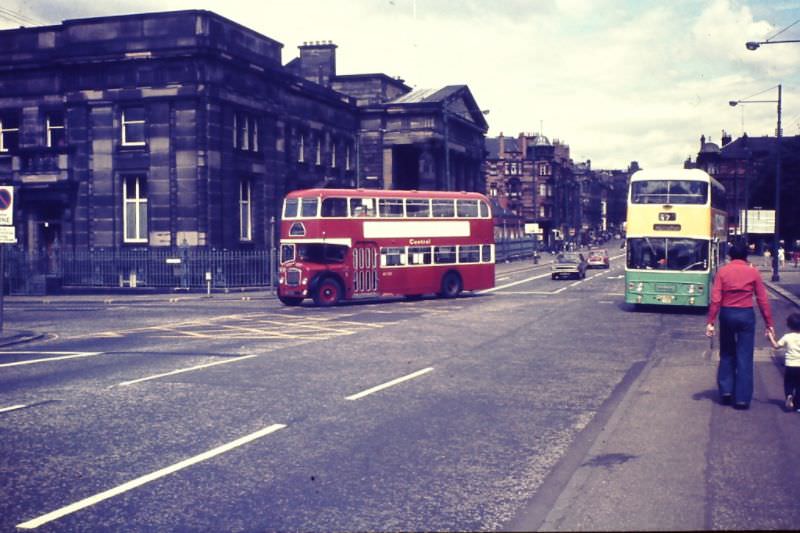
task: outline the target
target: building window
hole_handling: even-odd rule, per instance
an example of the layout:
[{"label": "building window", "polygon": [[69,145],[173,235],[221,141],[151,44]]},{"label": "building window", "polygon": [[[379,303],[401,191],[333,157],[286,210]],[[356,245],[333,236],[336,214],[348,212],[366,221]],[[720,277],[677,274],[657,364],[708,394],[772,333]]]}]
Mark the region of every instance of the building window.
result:
[{"label": "building window", "polygon": [[235,149],[239,147],[239,134],[238,121],[239,123],[238,113],[234,113],[233,116],[232,139],[233,147]]},{"label": "building window", "polygon": [[252,124],[252,132],[251,147],[252,151],[257,152],[259,151],[259,136],[258,121],[254,117]]},{"label": "building window", "polygon": [[239,123],[241,128],[239,133],[240,139],[240,143],[239,145],[241,149],[246,151],[250,149],[249,140],[250,142],[250,119],[247,115],[243,115],[240,119]]},{"label": "building window", "polygon": [[252,241],[252,214],[251,191],[251,185],[249,180],[241,180],[240,183],[239,208],[240,227],[239,238],[240,241]]},{"label": "building window", "polygon": [[299,135],[298,148],[298,162],[302,163],[305,162],[305,157],[304,153],[305,149],[305,143],[304,136],[301,132]]},{"label": "building window", "polygon": [[543,163],[538,166],[538,175],[541,176],[547,176],[551,175],[551,172],[550,165]]},{"label": "building window", "polygon": [[8,152],[11,150],[18,148],[19,136],[19,117],[12,115],[0,115],[0,152]]},{"label": "building window", "polygon": [[122,146],[145,146],[145,110],[141,107],[133,107],[123,110],[122,115]]},{"label": "building window", "polygon": [[124,242],[129,243],[148,243],[147,208],[148,204],[146,182],[144,178],[140,176],[125,176],[123,180],[123,216]]},{"label": "building window", "polygon": [[351,170],[351,151],[349,143],[346,147],[345,160],[345,170],[348,170],[347,171]]},{"label": "building window", "polygon": [[315,163],[319,167],[322,163],[322,139],[320,138],[316,140]]},{"label": "building window", "polygon": [[337,165],[337,149],[336,142],[332,140],[331,147],[331,167],[336,169]]},{"label": "building window", "polygon": [[254,116],[244,113],[234,113],[233,118],[233,147],[245,151],[259,152],[259,138],[258,121]]},{"label": "building window", "polygon": [[65,132],[64,117],[63,113],[57,112],[47,113],[46,120],[46,146],[51,148],[56,147],[61,147],[65,146]]}]

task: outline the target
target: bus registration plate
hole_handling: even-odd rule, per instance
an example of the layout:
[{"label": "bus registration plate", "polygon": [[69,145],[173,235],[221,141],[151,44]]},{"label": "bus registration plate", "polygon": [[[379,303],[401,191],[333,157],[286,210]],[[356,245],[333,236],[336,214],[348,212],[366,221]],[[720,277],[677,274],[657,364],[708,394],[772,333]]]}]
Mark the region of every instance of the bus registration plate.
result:
[{"label": "bus registration plate", "polygon": [[668,303],[666,304],[672,303],[673,299],[673,295],[660,295],[657,299],[663,303]]}]

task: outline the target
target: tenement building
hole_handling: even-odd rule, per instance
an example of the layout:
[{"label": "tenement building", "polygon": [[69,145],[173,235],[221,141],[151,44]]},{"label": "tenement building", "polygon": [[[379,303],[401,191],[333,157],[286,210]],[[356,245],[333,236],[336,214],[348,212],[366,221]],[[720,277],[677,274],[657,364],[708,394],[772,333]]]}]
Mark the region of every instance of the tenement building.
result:
[{"label": "tenement building", "polygon": [[60,25],[0,31],[0,184],[16,186],[15,223],[19,245],[26,250],[56,254],[60,250],[188,247],[242,250],[269,248],[282,197],[290,190],[314,187],[347,187],[485,190],[481,169],[487,123],[466,84],[414,91],[404,81],[381,74],[339,75],[336,71],[336,46],[326,41],[300,45],[298,57],[283,65],[281,43],[208,11],[193,10],[63,21]]}]

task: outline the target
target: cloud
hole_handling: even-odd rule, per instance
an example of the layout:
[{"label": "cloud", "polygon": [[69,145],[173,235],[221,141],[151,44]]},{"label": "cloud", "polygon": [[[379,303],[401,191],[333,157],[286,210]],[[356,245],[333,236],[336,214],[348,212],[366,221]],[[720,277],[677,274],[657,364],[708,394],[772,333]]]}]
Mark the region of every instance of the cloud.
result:
[{"label": "cloud", "polygon": [[[797,122],[800,81],[800,45],[767,45],[754,52],[744,49],[745,40],[763,40],[800,18],[797,2],[745,0],[670,0],[350,0],[262,0],[255,10],[250,0],[120,0],[113,2],[98,0],[9,0],[10,8],[54,22],[70,18],[177,9],[208,9],[283,43],[284,63],[299,55],[296,46],[308,40],[333,40],[337,45],[337,69],[343,74],[379,72],[403,78],[411,87],[439,87],[451,84],[468,84],[480,108],[489,110],[490,135],[539,131],[568,142],[576,159],[592,159],[594,167],[623,168],[633,159],[648,167],[679,163],[696,152],[701,133],[718,140],[723,129],[759,135],[774,134],[775,107],[771,105],[728,107],[728,102],[783,83],[786,129]],[[799,26],[792,38],[800,38]]]}]

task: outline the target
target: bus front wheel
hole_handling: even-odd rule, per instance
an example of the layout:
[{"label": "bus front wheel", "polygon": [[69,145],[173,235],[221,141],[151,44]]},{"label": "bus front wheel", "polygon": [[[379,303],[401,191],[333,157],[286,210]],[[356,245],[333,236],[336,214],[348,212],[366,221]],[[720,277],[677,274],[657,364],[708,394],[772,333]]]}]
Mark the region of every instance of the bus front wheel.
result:
[{"label": "bus front wheel", "polygon": [[342,288],[339,282],[331,278],[327,278],[320,282],[315,292],[313,297],[315,304],[321,307],[328,307],[338,304],[342,296]]},{"label": "bus front wheel", "polygon": [[462,281],[460,276],[454,272],[449,272],[442,278],[441,290],[440,295],[445,298],[454,298],[458,296],[462,290]]}]

